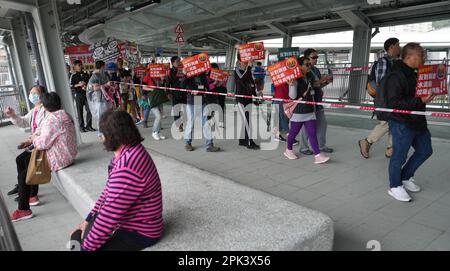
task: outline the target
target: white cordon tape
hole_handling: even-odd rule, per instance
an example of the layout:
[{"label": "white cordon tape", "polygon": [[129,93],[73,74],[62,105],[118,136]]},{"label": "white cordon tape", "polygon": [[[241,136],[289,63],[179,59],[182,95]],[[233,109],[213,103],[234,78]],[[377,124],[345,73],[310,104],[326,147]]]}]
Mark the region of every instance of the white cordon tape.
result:
[{"label": "white cordon tape", "polygon": [[379,108],[368,106],[359,106],[340,104],[319,102],[301,101],[288,99],[274,98],[270,96],[262,96],[264,97],[256,96],[242,95],[231,93],[221,93],[204,91],[196,90],[190,90],[186,89],[165,87],[151,86],[144,85],[119,82],[115,82],[113,83],[128,85],[144,87],[157,89],[170,90],[191,93],[195,95],[202,94],[206,94],[220,96],[226,96],[232,98],[236,98],[255,99],[267,101],[280,101],[286,103],[291,102],[303,104],[318,105],[323,106],[327,108],[341,108],[354,109],[362,111],[379,111],[383,112],[404,114],[413,115],[419,115],[435,117],[444,118],[450,118],[450,113],[442,112],[418,111],[401,110],[395,109],[383,108]]}]

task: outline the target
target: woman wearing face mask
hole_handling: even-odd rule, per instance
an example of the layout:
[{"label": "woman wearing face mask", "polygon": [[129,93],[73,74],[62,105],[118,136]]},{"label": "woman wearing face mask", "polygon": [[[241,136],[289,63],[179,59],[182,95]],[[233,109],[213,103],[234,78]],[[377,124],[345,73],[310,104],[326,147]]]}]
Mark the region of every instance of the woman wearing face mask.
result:
[{"label": "woman wearing face mask", "polygon": [[[6,108],[5,114],[11,119],[14,124],[21,128],[31,128],[31,133],[32,135],[43,122],[47,116],[47,114],[40,100],[40,96],[46,92],[45,88],[41,86],[35,86],[30,90],[29,101],[35,106],[26,116],[18,116],[11,107]],[[18,183],[25,180],[27,173],[28,166],[31,156],[31,152],[33,148],[31,138],[18,145],[18,149],[25,151],[16,157],[16,162],[18,174]],[[31,206],[35,206],[39,204],[38,192],[39,186],[35,185],[36,186],[26,186],[23,188],[27,191],[22,191],[27,197]],[[19,187],[17,184],[16,187],[8,193],[9,196],[13,196],[19,193]]]},{"label": "woman wearing face mask", "polygon": [[[61,109],[61,102],[58,94],[54,93],[45,93],[41,95],[42,106],[47,113],[46,117],[31,137],[32,143],[35,149],[47,151],[47,157],[51,170],[55,172],[72,164],[77,154],[77,146],[75,128],[74,122],[71,116]],[[19,200],[18,209],[11,216],[12,222],[31,218],[33,214],[30,208],[29,199],[29,187],[26,183],[24,178],[19,181]]]},{"label": "woman wearing face mask", "polygon": [[[326,163],[330,158],[321,154],[318,143],[316,129],[317,131],[316,118],[316,105],[298,103],[291,118],[291,126],[288,138],[287,150],[284,154],[288,159],[293,160],[298,159],[297,155],[293,153],[293,147],[294,141],[303,126],[305,127],[311,146],[315,155],[315,164],[319,164]],[[311,66],[309,58],[302,57],[298,59],[299,64],[304,76],[290,83],[289,90],[289,95],[291,99],[297,100],[301,100],[310,102],[314,102],[314,90],[312,86]]]}]

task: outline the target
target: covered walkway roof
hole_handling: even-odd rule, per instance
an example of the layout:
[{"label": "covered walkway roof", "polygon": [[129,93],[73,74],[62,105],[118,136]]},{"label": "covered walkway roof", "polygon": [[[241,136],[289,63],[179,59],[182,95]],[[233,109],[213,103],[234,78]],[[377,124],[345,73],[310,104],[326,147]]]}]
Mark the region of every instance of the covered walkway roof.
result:
[{"label": "covered walkway roof", "polygon": [[369,4],[367,0],[258,0],[229,0],[225,1],[189,0],[135,1],[128,0],[90,1],[82,0],[80,5],[69,5],[64,1],[60,1],[61,27],[65,42],[77,42],[79,37],[82,42],[92,43],[110,36],[137,42],[143,50],[153,51],[157,47],[163,47],[167,49],[177,49],[175,29],[176,23],[182,23],[186,32],[187,43],[183,48],[189,50],[224,50],[230,45],[243,41],[250,41],[291,36],[297,36],[351,30],[357,26],[379,27],[393,25],[445,19],[450,18],[450,1],[434,0],[381,0],[379,4]]}]

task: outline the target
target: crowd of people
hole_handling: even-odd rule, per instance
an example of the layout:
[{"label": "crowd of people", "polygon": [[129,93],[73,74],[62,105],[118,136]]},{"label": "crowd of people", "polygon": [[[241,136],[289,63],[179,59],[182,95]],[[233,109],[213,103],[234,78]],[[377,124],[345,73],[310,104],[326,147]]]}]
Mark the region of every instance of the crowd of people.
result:
[{"label": "crowd of people", "polygon": [[[175,110],[174,121],[179,131],[184,133],[185,151],[193,151],[192,141],[195,113],[208,110],[208,104],[217,104],[225,112],[225,96],[220,96],[178,91],[168,91],[160,87],[227,93],[226,83],[212,80],[208,72],[186,78],[184,70],[180,69],[181,59],[174,55],[168,76],[153,78],[148,74],[142,76],[124,68],[121,60],[116,63],[96,62],[94,72],[89,76],[83,69],[83,63],[75,61],[70,79],[70,83],[76,105],[81,132],[97,132],[107,151],[115,152],[108,169],[108,182],[103,192],[86,219],[73,232],[72,239],[82,243],[81,250],[139,250],[153,245],[161,238],[163,230],[161,183],[155,166],[150,156],[141,143],[143,138],[137,127],[141,125],[147,128],[150,112],[154,116],[152,136],[156,140],[163,140],[167,137],[161,134],[161,120],[164,116],[163,105],[170,101],[174,107],[185,106],[183,113],[188,121],[182,121],[179,112]],[[278,100],[273,102],[279,112],[279,124],[276,130],[275,140],[287,143],[284,155],[287,159],[294,160],[300,158],[294,150],[294,145],[300,145],[300,155],[314,155],[314,164],[322,164],[330,161],[329,153],[333,153],[326,140],[327,124],[324,108],[314,103],[323,101],[324,87],[332,82],[332,76],[322,75],[317,67],[318,52],[314,49],[307,49],[298,61],[304,76],[273,88],[275,98],[313,102],[295,104],[290,114],[284,108],[285,103]],[[31,151],[35,148],[47,151],[52,171],[57,171],[72,164],[77,154],[76,139],[73,119],[61,108],[61,103],[57,94],[48,92],[42,87],[36,86],[31,90],[29,100],[36,106],[26,116],[20,117],[9,107],[6,112],[17,126],[31,128],[32,136],[18,147],[26,150],[16,158],[19,185],[8,194],[19,194],[19,208],[11,215],[13,222],[33,217],[30,207],[39,204],[38,186],[26,186],[25,179]],[[416,171],[432,154],[431,136],[424,116],[393,113],[381,121],[367,138],[359,141],[361,155],[367,159],[371,145],[387,133],[391,135],[385,157],[390,158],[389,171],[390,187],[387,194],[400,201],[412,201],[408,192],[419,192],[420,188],[413,178]],[[408,43],[401,50],[398,39],[392,38],[384,43],[387,55],[376,62],[372,69],[374,76],[368,78],[379,96],[385,97],[386,107],[406,110],[423,111],[434,96],[420,98],[414,97],[418,77],[414,70],[424,63],[424,50],[418,43]],[[234,71],[235,93],[257,97],[262,95],[266,73],[259,62],[254,70],[251,63],[242,61],[238,53],[238,62]],[[236,101],[244,128],[237,144],[251,150],[257,150],[261,147],[253,139],[251,124],[251,109],[255,102],[251,99],[238,97]],[[207,152],[219,152],[221,148],[214,144],[211,127],[206,125],[211,116],[202,114],[202,131]],[[407,160],[408,151],[413,146],[415,153]],[[97,129],[92,128],[93,118],[97,120]],[[300,142],[295,138],[301,133]],[[212,68],[219,68],[214,62]],[[83,118],[86,110],[86,122]]]}]

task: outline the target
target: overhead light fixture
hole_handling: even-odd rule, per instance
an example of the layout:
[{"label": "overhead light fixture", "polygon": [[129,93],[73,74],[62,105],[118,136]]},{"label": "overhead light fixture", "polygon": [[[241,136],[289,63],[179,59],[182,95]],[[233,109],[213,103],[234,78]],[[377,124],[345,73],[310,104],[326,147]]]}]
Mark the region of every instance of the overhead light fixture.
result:
[{"label": "overhead light fixture", "polygon": [[153,5],[161,3],[161,0],[150,0],[152,1],[147,1],[143,3],[135,5],[132,5],[126,8],[124,9],[129,12],[133,12],[141,10],[141,9],[149,7]]}]

